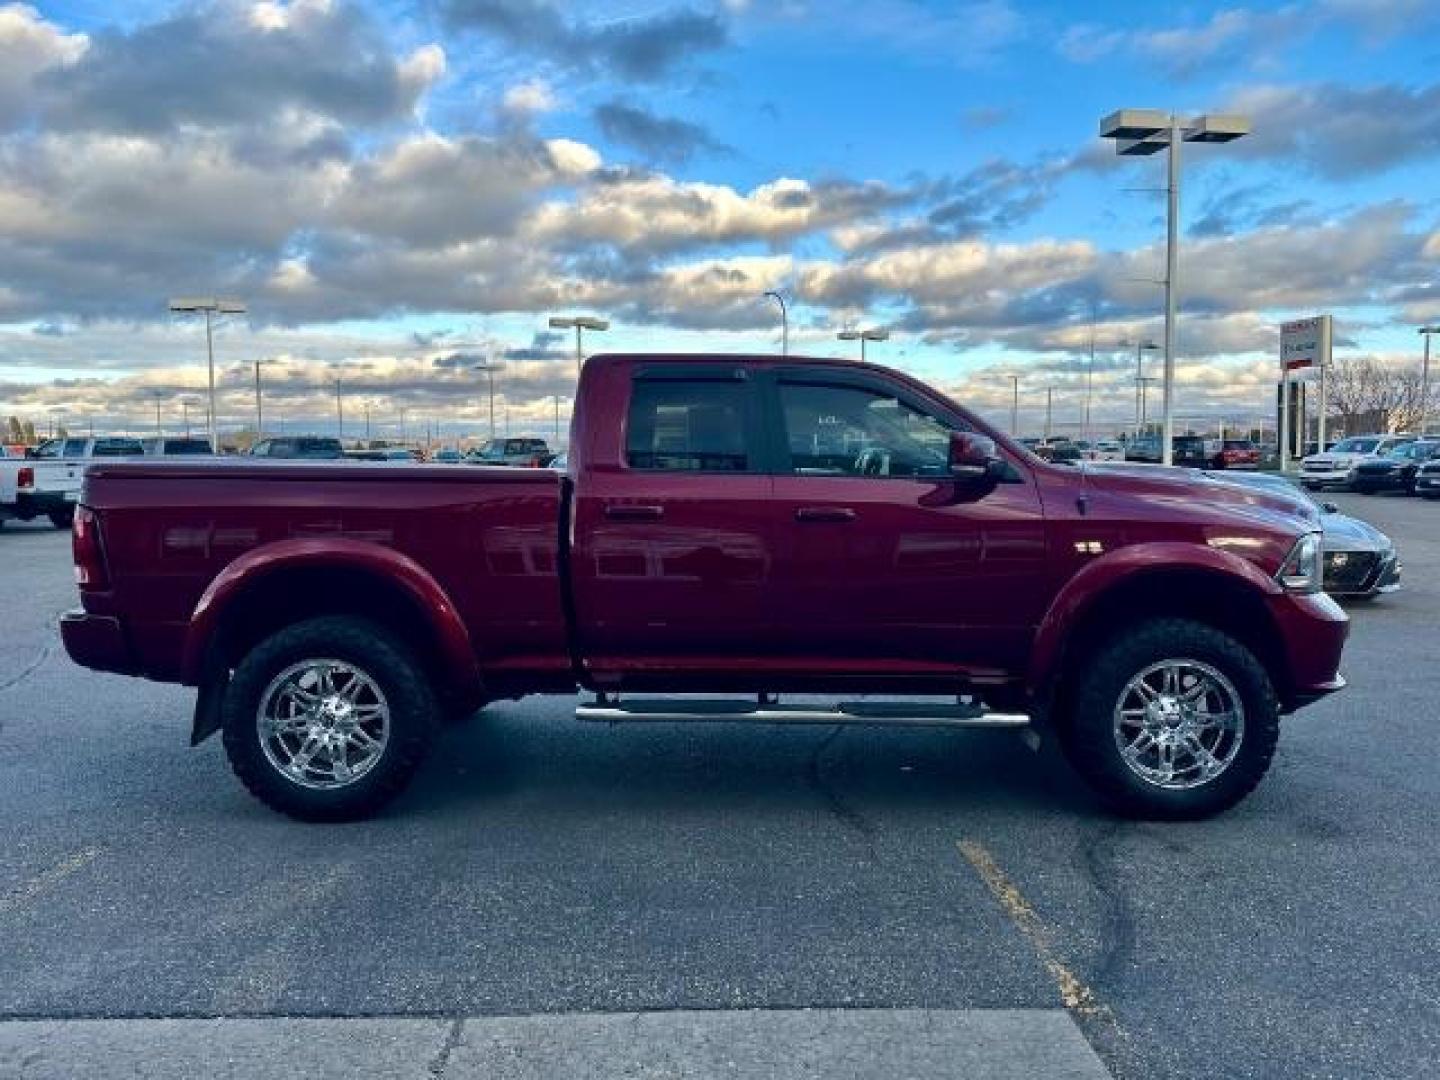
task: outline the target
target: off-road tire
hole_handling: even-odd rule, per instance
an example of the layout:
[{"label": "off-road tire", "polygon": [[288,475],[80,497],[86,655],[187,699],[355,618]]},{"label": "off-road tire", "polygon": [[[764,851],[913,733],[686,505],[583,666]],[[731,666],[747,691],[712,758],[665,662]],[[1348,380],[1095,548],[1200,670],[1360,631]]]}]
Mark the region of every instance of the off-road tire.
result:
[{"label": "off-road tire", "polygon": [[[326,616],[291,625],[261,642],[241,660],[227,689],[222,707],[223,743],[233,771],[252,794],[274,810],[300,820],[327,822],[358,820],[372,815],[400,794],[411,781],[433,741],[440,714],[435,695],[422,666],[399,640],[376,623],[358,617]],[[267,758],[261,743],[257,719],[263,696],[274,677],[296,662],[321,658],[341,660],[362,670],[381,687],[390,709],[388,742],[381,756],[364,776],[348,786],[331,789],[307,789],[288,778]]]},{"label": "off-road tire", "polygon": [[[1237,804],[1255,788],[1268,769],[1278,741],[1280,708],[1270,677],[1252,652],[1234,638],[1208,625],[1180,618],[1157,618],[1118,633],[1078,665],[1070,707],[1060,730],[1064,753],[1078,773],[1106,804],[1125,817],[1160,820],[1199,819],[1215,815]],[[1151,664],[1170,659],[1194,660],[1213,667],[1230,680],[1244,708],[1244,729],[1235,757],[1220,775],[1198,787],[1171,790],[1149,782],[1129,769],[1115,739],[1114,712],[1128,681]]]}]

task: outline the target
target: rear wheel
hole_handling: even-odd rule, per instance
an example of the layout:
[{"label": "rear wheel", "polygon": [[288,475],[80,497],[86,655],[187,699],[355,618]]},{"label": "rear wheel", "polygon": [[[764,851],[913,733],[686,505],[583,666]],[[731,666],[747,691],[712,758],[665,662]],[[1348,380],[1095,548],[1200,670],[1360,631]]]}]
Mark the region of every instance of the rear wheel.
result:
[{"label": "rear wheel", "polygon": [[1087,783],[1114,809],[1128,816],[1157,819],[1197,819],[1216,814],[1240,802],[1267,772],[1279,736],[1279,704],[1267,673],[1252,653],[1238,641],[1208,625],[1181,619],[1155,619],[1119,635],[1093,656],[1080,674],[1063,740],[1068,758]]},{"label": "rear wheel", "polygon": [[237,666],[223,704],[223,741],[234,772],[253,794],[275,810],[303,820],[336,821],[357,819],[373,814],[407,787],[434,737],[439,710],[425,672],[401,642],[371,621],[350,617],[323,617],[290,626],[260,643]]},{"label": "rear wheel", "polygon": [[65,530],[72,529],[75,511],[73,507],[66,508],[50,512],[47,516],[54,527],[58,529]]}]

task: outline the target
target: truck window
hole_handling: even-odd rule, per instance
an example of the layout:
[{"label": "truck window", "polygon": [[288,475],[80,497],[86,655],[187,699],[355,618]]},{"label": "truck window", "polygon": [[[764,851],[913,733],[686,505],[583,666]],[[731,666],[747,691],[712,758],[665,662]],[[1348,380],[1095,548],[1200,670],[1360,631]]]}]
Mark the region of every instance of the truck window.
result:
[{"label": "truck window", "polygon": [[752,456],[746,445],[746,415],[750,386],[742,382],[667,380],[641,380],[634,382],[627,425],[627,463],[634,469],[669,471],[745,472],[752,468]]},{"label": "truck window", "polygon": [[68,439],[64,442],[63,447],[62,456],[66,458],[79,458],[84,457],[87,444],[87,440],[82,438],[80,439]]},{"label": "truck window", "polygon": [[779,390],[792,472],[811,475],[915,477],[947,474],[950,428],[941,421],[881,391],[860,386],[792,383],[782,383]]}]

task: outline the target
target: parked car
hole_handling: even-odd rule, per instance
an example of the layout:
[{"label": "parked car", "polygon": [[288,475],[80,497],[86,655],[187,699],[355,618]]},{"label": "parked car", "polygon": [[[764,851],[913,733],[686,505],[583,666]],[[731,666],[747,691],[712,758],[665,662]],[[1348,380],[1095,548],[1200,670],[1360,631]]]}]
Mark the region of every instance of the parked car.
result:
[{"label": "parked car", "polygon": [[1433,458],[1420,465],[1417,471],[1415,486],[1415,493],[1428,500],[1440,499],[1440,459]]},{"label": "parked car", "polygon": [[1130,440],[1125,446],[1124,461],[1157,464],[1162,461],[1161,438],[1154,436],[1140,436]]},{"label": "parked car", "polygon": [[249,451],[249,456],[282,459],[331,460],[343,460],[346,455],[340,442],[337,438],[306,436],[266,438],[258,442]]},{"label": "parked car", "polygon": [[454,464],[463,462],[463,456],[459,449],[452,447],[443,447],[435,452],[430,460],[436,463],[445,464]]},{"label": "parked car", "polygon": [[1367,494],[1396,490],[1415,495],[1419,467],[1440,454],[1440,439],[1419,439],[1399,446],[1381,458],[1361,462],[1355,467],[1350,487],[1355,491]]},{"label": "parked car", "polygon": [[1101,440],[1086,450],[1083,455],[1086,460],[1102,462],[1116,462],[1125,460],[1125,450],[1122,444],[1113,440]]},{"label": "parked car", "polygon": [[568,454],[561,453],[554,456],[549,462],[547,467],[553,471],[560,473],[565,473],[568,469]]},{"label": "parked car", "polygon": [[26,448],[23,459],[0,461],[0,522],[9,519],[28,521],[44,516],[58,529],[69,529],[80,493],[85,468],[92,460],[139,456],[144,452],[139,440],[123,437],[66,437],[47,440],[36,447]]},{"label": "parked car", "polygon": [[[60,623],[67,652],[83,666],[198,687],[192,741],[219,732],[240,781],[271,807],[299,818],[333,820],[372,814],[410,782],[444,716],[527,694],[593,691],[578,719],[965,726],[1038,731],[1055,738],[1081,776],[1119,812],[1151,818],[1200,818],[1234,805],[1259,783],[1275,751],[1282,716],[1344,686],[1339,667],[1349,619],[1322,590],[1321,530],[1292,500],[1217,482],[1202,501],[1187,470],[1051,466],[916,378],[871,364],[790,357],[614,355],[590,357],[578,383],[568,475],[546,469],[332,468],[309,462],[108,464],[90,469],[72,543],[82,606]],[[782,697],[822,693],[825,705]]]},{"label": "parked car", "polygon": [[1334,503],[1316,501],[1310,493],[1277,474],[1239,472],[1209,473],[1213,479],[1226,483],[1243,485],[1293,497],[1304,504],[1322,529],[1323,585],[1328,594],[1349,599],[1367,599],[1399,590],[1402,567],[1398,553],[1392,541],[1386,534],[1365,521],[1342,513]]},{"label": "parked car", "polygon": [[213,450],[208,437],[161,437],[157,436],[142,440],[143,453],[149,456],[173,457],[180,456],[213,456]]},{"label": "parked car", "polygon": [[546,441],[541,438],[493,438],[469,455],[468,460],[476,464],[495,466],[528,467],[541,467],[546,464],[551,456]]},{"label": "parked car", "polygon": [[1233,469],[1257,469],[1260,463],[1260,451],[1253,441],[1246,439],[1224,439],[1219,442],[1218,446],[1209,463],[1209,467],[1216,470]]},{"label": "parked car", "polygon": [[1302,484],[1313,489],[1332,487],[1348,490],[1354,480],[1356,468],[1364,462],[1380,460],[1397,448],[1416,440],[1412,435],[1363,435],[1347,437],[1335,444],[1331,450],[1306,456],[1301,460],[1299,477]]},{"label": "parked car", "polygon": [[380,447],[348,451],[344,456],[350,460],[378,462],[404,462],[415,463],[421,460],[416,450],[404,447]]}]

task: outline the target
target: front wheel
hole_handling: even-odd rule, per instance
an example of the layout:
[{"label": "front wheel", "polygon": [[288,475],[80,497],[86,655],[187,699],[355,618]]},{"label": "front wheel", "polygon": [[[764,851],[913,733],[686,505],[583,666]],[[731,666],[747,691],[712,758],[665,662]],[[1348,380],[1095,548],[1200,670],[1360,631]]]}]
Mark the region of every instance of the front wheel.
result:
[{"label": "front wheel", "polygon": [[440,709],[424,672],[405,646],[376,623],[353,617],[321,617],[287,627],[260,643],[237,666],[222,707],[224,746],[234,771],[252,794],[277,811],[306,821],[341,821],[368,817],[405,790],[432,742]]},{"label": "front wheel", "polygon": [[1254,655],[1235,639],[1207,625],[1183,619],[1155,619],[1117,636],[1091,658],[1079,675],[1062,741],[1067,755],[1084,780],[1115,810],[1130,817],[1174,820],[1203,818],[1230,808],[1251,792],[1268,770],[1279,736],[1279,705],[1269,677]]},{"label": "front wheel", "polygon": [[67,530],[72,529],[75,511],[73,507],[66,508],[50,512],[47,516],[54,527],[60,530]]}]

